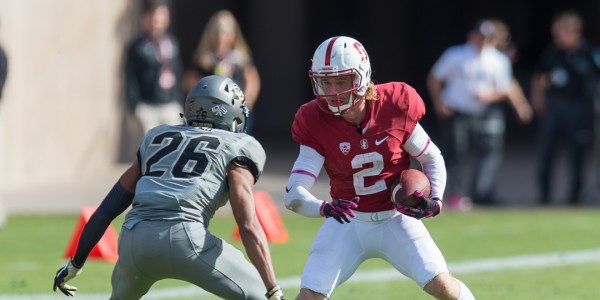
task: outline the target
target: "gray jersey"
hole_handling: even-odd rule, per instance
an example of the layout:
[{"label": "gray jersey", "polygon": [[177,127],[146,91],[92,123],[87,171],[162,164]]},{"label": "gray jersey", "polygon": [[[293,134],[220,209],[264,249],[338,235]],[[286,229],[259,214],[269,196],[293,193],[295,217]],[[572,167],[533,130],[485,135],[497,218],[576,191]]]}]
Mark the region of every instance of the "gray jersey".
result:
[{"label": "gray jersey", "polygon": [[263,170],[266,158],[264,150],[258,141],[251,136],[243,133],[234,133],[222,130],[185,126],[161,125],[150,130],[141,140],[138,155],[142,176],[138,182],[131,210],[127,215],[123,226],[129,229],[142,220],[177,220],[202,222],[207,228],[210,220],[218,209],[227,203],[229,196],[227,178],[227,167],[233,161],[240,161],[249,167],[257,180]]}]

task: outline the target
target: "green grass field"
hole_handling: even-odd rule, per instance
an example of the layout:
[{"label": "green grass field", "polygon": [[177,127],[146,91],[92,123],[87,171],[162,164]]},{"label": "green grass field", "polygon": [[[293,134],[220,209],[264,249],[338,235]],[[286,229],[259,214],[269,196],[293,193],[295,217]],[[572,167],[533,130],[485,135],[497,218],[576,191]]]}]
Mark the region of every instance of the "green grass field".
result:
[{"label": "green grass field", "polygon": [[[535,256],[554,252],[569,253],[585,250],[600,251],[600,210],[593,209],[570,210],[566,209],[538,210],[509,209],[505,210],[477,210],[466,213],[446,213],[438,217],[424,220],[453,271],[452,266],[459,267],[470,262],[494,258],[507,258],[526,255]],[[7,228],[0,232],[0,269],[3,275],[0,281],[0,299],[50,299],[53,275],[65,262],[62,256],[77,221],[78,215],[14,215],[9,218]],[[518,265],[508,268],[499,263],[498,270],[492,269],[459,272],[455,275],[466,283],[479,299],[521,299],[525,300],[540,299],[600,299],[600,285],[596,282],[600,271],[600,256],[582,261],[557,264]],[[270,245],[278,277],[282,280],[300,275],[308,250],[322,220],[286,214],[282,217],[291,237],[288,243]],[[391,279],[371,280],[351,280],[340,287],[333,295],[333,299],[432,299],[418,288],[414,282],[395,277]],[[95,293],[108,294],[110,290],[110,276],[113,265],[103,261],[89,260],[80,276],[72,281],[82,295]],[[241,247],[241,243],[230,238],[233,228],[232,217],[219,216],[213,220],[210,227],[213,233],[225,238],[236,246]],[[392,268],[383,261],[374,260],[365,262],[357,272],[383,269],[387,272]],[[155,285],[151,291],[188,285],[175,281],[164,281]],[[284,290],[289,300],[293,299],[298,290],[298,286],[286,286]],[[122,218],[115,221],[115,229],[119,229]],[[177,299],[198,299],[197,295]],[[206,295],[203,299],[215,299]]]}]

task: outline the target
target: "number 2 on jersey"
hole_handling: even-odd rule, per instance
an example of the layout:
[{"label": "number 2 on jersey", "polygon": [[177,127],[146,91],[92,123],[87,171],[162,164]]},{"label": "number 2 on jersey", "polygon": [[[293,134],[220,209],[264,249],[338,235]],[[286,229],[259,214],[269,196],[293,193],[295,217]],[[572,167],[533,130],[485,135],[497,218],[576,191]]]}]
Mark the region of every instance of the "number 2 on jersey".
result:
[{"label": "number 2 on jersey", "polygon": [[383,156],[379,153],[375,152],[366,153],[357,155],[351,160],[352,168],[355,169],[362,168],[365,164],[372,163],[372,166],[359,171],[353,174],[353,182],[356,195],[367,195],[376,193],[384,190],[388,188],[384,180],[382,179],[369,186],[365,186],[365,177],[376,176],[382,172],[384,168]]}]

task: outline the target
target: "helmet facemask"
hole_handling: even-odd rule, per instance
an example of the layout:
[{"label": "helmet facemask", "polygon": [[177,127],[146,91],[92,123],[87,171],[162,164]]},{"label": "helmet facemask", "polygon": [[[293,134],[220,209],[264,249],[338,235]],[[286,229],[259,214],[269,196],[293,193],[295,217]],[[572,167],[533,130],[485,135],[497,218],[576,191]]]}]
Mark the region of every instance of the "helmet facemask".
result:
[{"label": "helmet facemask", "polygon": [[341,74],[338,72],[321,73],[317,74],[310,72],[309,77],[310,77],[314,95],[318,98],[327,102],[327,105],[330,111],[336,115],[340,115],[359,101],[362,97],[358,95],[360,88],[359,84],[361,80],[360,74],[351,70],[347,70]]}]

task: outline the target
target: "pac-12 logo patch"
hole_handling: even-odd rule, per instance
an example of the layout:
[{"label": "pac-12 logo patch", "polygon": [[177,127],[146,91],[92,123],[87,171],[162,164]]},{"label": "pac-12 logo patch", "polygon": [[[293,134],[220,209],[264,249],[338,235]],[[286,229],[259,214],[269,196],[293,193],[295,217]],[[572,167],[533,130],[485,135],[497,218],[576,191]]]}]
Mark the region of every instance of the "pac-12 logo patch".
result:
[{"label": "pac-12 logo patch", "polygon": [[339,144],[339,147],[341,151],[344,155],[347,155],[349,152],[351,148],[350,143],[348,142],[343,142]]}]

